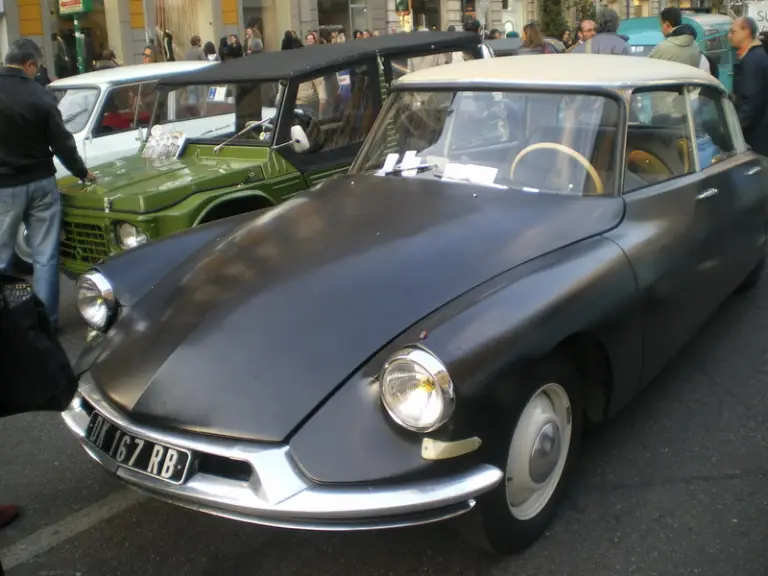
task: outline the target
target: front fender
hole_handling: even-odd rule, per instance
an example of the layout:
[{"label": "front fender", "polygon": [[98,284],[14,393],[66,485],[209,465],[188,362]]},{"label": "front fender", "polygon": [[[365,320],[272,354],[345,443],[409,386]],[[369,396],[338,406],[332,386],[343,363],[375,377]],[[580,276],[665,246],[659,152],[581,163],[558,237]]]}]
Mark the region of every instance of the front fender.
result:
[{"label": "front fender", "polygon": [[198,214],[192,226],[198,226],[210,212],[219,206],[235,200],[248,199],[264,204],[264,206],[274,206],[275,202],[270,196],[258,190],[243,190],[232,192],[218,197],[210,203],[206,205],[205,209]]},{"label": "front fender", "polygon": [[457,388],[457,406],[452,420],[429,437],[449,440],[478,436],[485,442],[490,437],[500,384],[514,385],[515,378],[507,375],[522,374],[527,363],[545,355],[567,337],[580,332],[590,333],[606,345],[616,385],[614,403],[633,394],[639,386],[642,346],[638,296],[634,274],[624,253],[609,239],[594,237],[530,261],[472,290],[427,317],[420,320],[375,354],[364,368],[323,405],[294,436],[289,444],[296,460],[309,476],[321,482],[368,482],[435,473],[453,466],[467,466],[482,457],[482,451],[446,461],[425,461],[421,456],[422,434],[409,432],[394,424],[382,408],[375,379],[387,357],[402,346],[419,342],[443,359]]},{"label": "front fender", "polygon": [[[545,356],[566,339],[576,334],[587,334],[597,339],[606,350],[614,386],[609,413],[622,404],[637,392],[641,384],[642,344],[641,305],[634,273],[626,254],[614,243],[603,237],[594,237],[533,260],[459,299],[424,321],[418,328],[429,332],[425,344],[444,361],[469,412],[473,406],[499,405],[499,386],[524,373],[530,364]],[[464,412],[457,401],[456,420],[461,424],[445,430],[448,435],[466,435],[486,420]],[[412,331],[405,338],[415,341],[417,334]]]}]

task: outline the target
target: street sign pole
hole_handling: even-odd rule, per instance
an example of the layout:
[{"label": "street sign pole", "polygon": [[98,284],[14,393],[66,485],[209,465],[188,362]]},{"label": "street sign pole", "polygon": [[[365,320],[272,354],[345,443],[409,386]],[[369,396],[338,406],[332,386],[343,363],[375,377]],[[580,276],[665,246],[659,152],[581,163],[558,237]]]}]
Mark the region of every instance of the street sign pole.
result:
[{"label": "street sign pole", "polygon": [[86,73],[85,54],[85,46],[84,37],[80,25],[80,14],[74,14],[74,29],[76,44],[76,50],[77,66],[79,73]]},{"label": "street sign pole", "polygon": [[81,25],[81,19],[87,13],[93,10],[93,0],[59,0],[59,16],[73,16],[73,21],[75,38],[77,61],[77,67],[80,74],[86,72],[85,44],[84,37]]}]

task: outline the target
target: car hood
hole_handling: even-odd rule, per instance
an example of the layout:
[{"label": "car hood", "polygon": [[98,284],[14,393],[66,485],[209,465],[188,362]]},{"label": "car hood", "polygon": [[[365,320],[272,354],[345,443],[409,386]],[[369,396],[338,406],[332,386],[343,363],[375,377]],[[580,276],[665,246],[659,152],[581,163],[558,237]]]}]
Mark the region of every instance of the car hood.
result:
[{"label": "car hood", "polygon": [[540,255],[615,227],[623,218],[624,202],[619,198],[587,198],[514,192],[430,179],[346,175],[317,187],[213,240],[173,270],[134,305],[107,336],[103,350],[91,370],[94,382],[117,406],[139,421],[206,433],[265,441],[282,441],[367,359],[408,327],[441,306],[491,278]]},{"label": "car hood", "polygon": [[113,212],[145,213],[161,210],[178,203],[195,193],[233,186],[265,179],[260,161],[225,158],[201,158],[188,152],[182,159],[166,160],[145,159],[139,155],[127,157],[100,165],[93,170],[98,179],[94,185],[84,185],[72,178],[60,180],[64,206],[70,208],[93,209],[104,211],[106,206]]}]

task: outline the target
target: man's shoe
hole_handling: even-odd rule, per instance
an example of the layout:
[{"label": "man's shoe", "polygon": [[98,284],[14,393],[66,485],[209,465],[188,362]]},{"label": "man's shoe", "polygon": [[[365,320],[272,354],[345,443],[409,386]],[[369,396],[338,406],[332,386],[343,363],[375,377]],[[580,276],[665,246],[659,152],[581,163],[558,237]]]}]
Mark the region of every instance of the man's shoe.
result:
[{"label": "man's shoe", "polygon": [[18,506],[12,505],[2,505],[0,508],[0,528],[3,528],[9,525],[19,517],[20,511]]}]

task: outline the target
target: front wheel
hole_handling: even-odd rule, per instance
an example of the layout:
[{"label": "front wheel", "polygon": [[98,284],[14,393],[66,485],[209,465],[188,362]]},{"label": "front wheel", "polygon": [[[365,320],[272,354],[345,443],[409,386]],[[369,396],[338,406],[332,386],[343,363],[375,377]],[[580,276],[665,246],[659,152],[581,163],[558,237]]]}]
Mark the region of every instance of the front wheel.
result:
[{"label": "front wheel", "polygon": [[493,456],[497,464],[505,470],[505,478],[493,491],[478,499],[477,510],[473,511],[465,524],[466,534],[474,544],[500,554],[511,554],[525,549],[537,540],[551,524],[572,475],[580,443],[583,424],[583,405],[582,386],[577,372],[568,360],[558,355],[551,355],[534,370],[530,377],[517,384],[518,389],[508,405],[509,423],[498,430],[500,440]]}]

